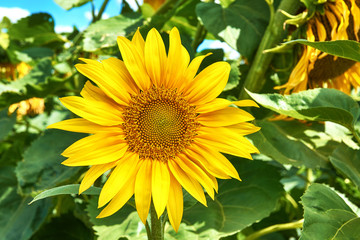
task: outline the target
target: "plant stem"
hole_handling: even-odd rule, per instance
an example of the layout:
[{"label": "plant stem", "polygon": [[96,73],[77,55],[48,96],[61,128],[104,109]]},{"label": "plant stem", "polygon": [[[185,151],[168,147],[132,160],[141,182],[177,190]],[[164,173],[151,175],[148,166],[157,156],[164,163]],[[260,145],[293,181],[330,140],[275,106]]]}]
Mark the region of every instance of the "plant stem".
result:
[{"label": "plant stem", "polygon": [[159,219],[152,201],[151,204],[150,210],[151,222],[151,232],[152,240],[164,240],[164,227],[163,218],[161,215]]},{"label": "plant stem", "polygon": [[259,92],[263,87],[266,81],[265,74],[272,59],[274,54],[272,53],[268,53],[264,54],[263,51],[270,48],[274,47],[277,43],[281,42],[284,32],[283,27],[284,21],[288,18],[280,12],[280,10],[284,11],[290,14],[294,14],[299,7],[300,0],[282,0],[275,14],[273,8],[272,1],[267,0],[266,2],[269,4],[270,12],[270,19],[269,24],[265,32],[261,41],[250,69],[239,96],[239,99],[243,99],[249,97],[244,88],[248,89],[252,92]]},{"label": "plant stem", "polygon": [[104,12],[107,5],[109,1],[110,0],[104,0],[104,1],[100,9],[98,14],[93,20],[93,22],[95,22],[101,19],[103,12]]},{"label": "plant stem", "polygon": [[198,22],[197,27],[197,29],[195,35],[194,40],[193,40],[191,45],[195,52],[198,47],[203,41],[206,35],[207,31],[204,27],[200,22]]},{"label": "plant stem", "polygon": [[264,235],[279,231],[292,229],[301,228],[302,228],[304,220],[305,219],[302,219],[295,222],[290,223],[280,224],[273,225],[255,232],[245,238],[245,240],[254,240]]},{"label": "plant stem", "polygon": [[352,131],[351,131],[353,135],[360,146],[360,138],[358,134],[354,128]]}]

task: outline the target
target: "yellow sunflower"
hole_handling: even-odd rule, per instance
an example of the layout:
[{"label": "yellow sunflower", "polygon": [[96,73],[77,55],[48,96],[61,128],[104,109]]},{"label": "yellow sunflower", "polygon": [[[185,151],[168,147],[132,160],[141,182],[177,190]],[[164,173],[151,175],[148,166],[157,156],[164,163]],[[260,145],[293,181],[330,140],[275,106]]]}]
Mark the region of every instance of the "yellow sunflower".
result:
[{"label": "yellow sunflower", "polygon": [[107,171],[112,170],[99,196],[98,207],[106,206],[99,215],[100,218],[115,214],[134,194],[136,208],[141,220],[145,224],[152,200],[158,217],[166,210],[171,224],[177,230],[181,221],[183,212],[183,198],[182,187],[197,200],[206,206],[206,200],[203,188],[212,199],[218,189],[217,178],[224,179],[233,178],[240,179],[237,172],[230,162],[220,152],[250,159],[252,154],[259,151],[244,136],[260,129],[247,121],[254,120],[253,116],[235,106],[258,106],[252,100],[245,100],[233,102],[216,97],[221,93],[227,82],[230,70],[229,64],[225,62],[214,63],[197,74],[200,63],[206,56],[198,56],[190,62],[189,54],[182,45],[178,29],[172,28],[169,38],[170,46],[167,54],[162,38],[156,29],[149,31],[145,42],[138,30],[131,41],[122,36],[117,39],[123,61],[113,58],[101,61],[81,59],[86,64],[76,64],[77,70],[93,81],[97,86],[88,81],[80,93],[82,97],[72,96],[61,98],[61,102],[71,111],[81,117],[60,122],[48,127],[71,131],[93,134],[74,143],[61,154],[68,158],[63,164],[69,166],[91,166],[81,183],[79,193],[83,192],[91,186],[95,180]]},{"label": "yellow sunflower", "polygon": [[[318,87],[323,88],[334,88],[349,94],[352,87],[357,88],[360,86],[360,63],[350,60],[329,55],[311,47],[305,46],[301,57],[291,74],[287,83],[281,86],[276,87],[276,89],[284,89],[284,93],[297,92]],[[310,19],[307,25],[307,40],[312,41],[350,40],[359,41],[360,35],[360,0],[336,0],[334,1],[328,1],[324,6],[324,14],[316,13],[312,19]]]}]

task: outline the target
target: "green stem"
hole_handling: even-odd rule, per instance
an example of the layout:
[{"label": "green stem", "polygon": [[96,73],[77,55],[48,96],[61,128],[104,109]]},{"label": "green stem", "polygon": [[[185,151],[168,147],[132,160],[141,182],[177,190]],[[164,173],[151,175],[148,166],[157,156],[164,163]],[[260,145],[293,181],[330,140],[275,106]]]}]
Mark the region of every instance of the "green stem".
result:
[{"label": "green stem", "polygon": [[199,22],[198,21],[197,28],[195,35],[194,40],[193,40],[191,45],[195,52],[198,47],[203,41],[205,37],[207,32],[203,25]]},{"label": "green stem", "polygon": [[161,215],[159,219],[158,217],[155,208],[152,202],[151,203],[150,211],[151,223],[151,232],[152,240],[164,240],[164,225],[163,218]]},{"label": "green stem", "polygon": [[300,0],[282,0],[275,14],[273,8],[272,1],[266,0],[269,5],[270,11],[270,21],[261,41],[259,47],[257,51],[246,79],[245,78],[244,87],[239,96],[240,99],[248,98],[248,94],[246,93],[245,88],[253,92],[260,92],[264,85],[266,81],[265,74],[272,59],[274,54],[272,53],[268,53],[264,54],[263,51],[273,47],[281,41],[284,33],[283,27],[284,21],[288,18],[280,12],[280,10],[284,11],[290,14],[294,14],[299,7]]},{"label": "green stem", "polygon": [[275,232],[280,231],[287,230],[291,229],[302,228],[304,219],[302,219],[295,222],[290,223],[280,224],[273,225],[255,232],[245,238],[245,240],[253,240],[257,239],[262,236],[265,235]]},{"label": "green stem", "polygon": [[359,145],[360,145],[360,139],[359,134],[355,131],[357,130],[352,130],[352,133]]},{"label": "green stem", "polygon": [[98,14],[93,20],[93,22],[95,22],[101,19],[103,12],[104,12],[107,5],[109,1],[110,0],[104,0],[104,1],[100,9]]}]

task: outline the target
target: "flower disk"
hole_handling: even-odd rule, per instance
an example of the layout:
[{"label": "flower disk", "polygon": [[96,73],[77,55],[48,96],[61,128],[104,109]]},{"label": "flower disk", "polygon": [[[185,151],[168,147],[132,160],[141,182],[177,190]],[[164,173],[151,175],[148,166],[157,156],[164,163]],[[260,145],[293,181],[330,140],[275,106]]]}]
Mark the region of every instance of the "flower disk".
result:
[{"label": "flower disk", "polygon": [[80,185],[80,193],[91,187],[98,178],[110,170],[109,176],[102,188],[97,207],[104,207],[98,217],[107,217],[118,211],[134,195],[136,208],[142,223],[146,222],[151,203],[153,203],[157,216],[161,216],[166,208],[168,219],[177,232],[183,213],[183,188],[197,200],[206,206],[205,191],[213,200],[218,188],[217,179],[240,178],[235,168],[222,153],[230,154],[240,157],[251,159],[251,154],[259,151],[244,136],[255,132],[260,129],[247,121],[253,121],[253,116],[238,107],[258,106],[252,100],[245,100],[233,102],[218,97],[227,83],[231,66],[225,62],[213,63],[198,73],[199,66],[206,56],[198,56],[191,61],[188,53],[181,43],[180,34],[174,27],[169,34],[169,48],[166,52],[163,40],[156,29],[150,30],[145,41],[138,30],[131,41],[124,37],[118,37],[118,44],[124,61],[114,58],[99,61],[80,58],[85,63],[75,65],[78,71],[94,82],[96,86],[88,81],[80,93],[81,97],[71,96],[59,99],[67,108],[80,117],[59,122],[47,127],[77,132],[89,133],[90,135],[72,144],[61,154],[67,158],[62,164],[69,166],[91,166],[85,175]]},{"label": "flower disk", "polygon": [[195,107],[189,105],[185,98],[181,97],[174,89],[168,89],[152,87],[148,91],[142,92],[139,95],[132,97],[131,101],[125,109],[123,114],[124,118],[123,129],[131,151],[138,153],[140,158],[165,161],[170,158],[174,158],[179,153],[183,152],[186,147],[190,145],[193,138],[196,134],[196,128],[200,124],[196,122],[196,116]]}]

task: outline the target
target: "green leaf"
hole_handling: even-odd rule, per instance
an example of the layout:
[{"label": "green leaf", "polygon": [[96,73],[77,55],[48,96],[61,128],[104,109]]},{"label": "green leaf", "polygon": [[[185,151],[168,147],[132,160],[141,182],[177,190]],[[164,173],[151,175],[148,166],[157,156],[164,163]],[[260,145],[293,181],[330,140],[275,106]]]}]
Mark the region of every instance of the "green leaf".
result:
[{"label": "green leaf", "polygon": [[355,150],[350,148],[344,144],[343,144],[338,147],[337,147],[333,153],[330,157],[330,160],[333,165],[350,179],[354,182],[357,187],[360,188],[360,152],[359,150]]},{"label": "green leaf", "polygon": [[229,79],[223,91],[227,91],[233,89],[238,86],[240,79],[241,74],[239,68],[239,63],[236,61],[230,61],[231,70],[230,72]]},{"label": "green leaf", "polygon": [[256,121],[257,126],[261,127],[260,131],[248,136],[254,143],[261,153],[283,164],[290,164],[297,167],[305,166],[309,168],[314,168],[325,167],[327,164],[327,158],[316,151],[312,145],[299,138],[292,136],[294,130],[299,129],[298,123],[296,122],[289,123],[293,127],[284,128],[276,122],[265,121]]},{"label": "green leaf", "polygon": [[293,44],[300,43],[315,48],[332,55],[348,59],[355,61],[360,62],[360,43],[352,40],[341,40],[327,41],[313,42],[303,39],[298,39],[296,40],[288,41],[277,47],[270,49],[264,51],[267,52],[278,52],[292,47]]},{"label": "green leaf", "polygon": [[268,24],[269,14],[269,8],[265,1],[261,0],[255,0],[251,1],[245,0],[236,0],[225,9],[221,5],[213,3],[199,3],[196,7],[196,13],[197,15],[203,23],[206,29],[220,39],[225,41],[233,48],[238,50],[241,54],[247,58],[251,58],[257,49],[263,34]]},{"label": "green leaf", "polygon": [[66,10],[69,10],[73,8],[81,6],[91,1],[92,0],[54,0],[58,5]]},{"label": "green leaf", "polygon": [[[337,194],[334,190],[325,185],[315,183],[310,186],[302,197],[302,201],[304,208],[304,220],[303,229],[300,240],[327,239],[342,239],[343,233],[339,233],[344,229],[349,233],[354,230],[359,235],[359,225],[355,226],[348,223],[355,221],[354,223],[358,223],[358,217],[346,203],[342,197]],[[348,240],[352,238],[344,238]]]},{"label": "green leaf", "polygon": [[[72,184],[70,185],[66,185],[53,188],[42,192],[36,196],[34,198],[29,204],[31,204],[39,200],[50,197],[67,194],[78,194],[79,192],[79,190],[80,184]],[[88,195],[99,195],[101,190],[101,188],[95,187],[91,187],[83,193],[81,194]]]},{"label": "green leaf", "polygon": [[347,127],[352,132],[354,128],[354,124],[360,115],[359,105],[348,95],[338,90],[322,88],[323,89],[314,89],[288,95],[274,94],[257,94],[247,91],[250,96],[257,102],[264,107],[278,113],[302,120],[319,121],[331,121]]},{"label": "green leaf", "polygon": [[61,154],[67,147],[77,140],[87,135],[84,134],[73,133],[57,130],[47,130],[43,135],[33,142],[29,148],[24,152],[24,160],[18,163],[16,169],[16,173],[20,187],[26,192],[37,191],[52,188],[69,180],[77,174],[81,168],[77,167],[69,167],[61,165],[61,162],[66,159]]},{"label": "green leaf", "polygon": [[0,170],[0,189],[1,193],[0,200],[0,239],[12,240],[29,239],[31,236],[40,226],[44,222],[50,206],[52,202],[46,201],[40,204],[38,203],[28,207],[28,203],[31,199],[30,197],[24,198],[17,194],[17,185],[13,167],[2,167]]},{"label": "green leaf", "polygon": [[234,164],[242,180],[241,182],[235,179],[229,180],[219,180],[219,190],[215,197],[214,201],[209,198],[207,199],[208,208],[198,203],[195,206],[184,211],[184,215],[183,222],[189,225],[197,223],[204,225],[195,232],[203,236],[207,235],[209,239],[216,239],[233,234],[268,216],[273,211],[283,191],[279,174],[276,168],[260,161],[251,161],[235,159]]},{"label": "green leaf", "polygon": [[85,51],[93,52],[101,48],[112,47],[116,45],[116,40],[118,36],[125,36],[133,32],[142,25],[143,21],[141,14],[137,13],[130,13],[132,14],[121,15],[109,18],[109,19],[100,20],[95,23],[91,24],[85,31],[83,43],[83,47]]},{"label": "green leaf", "polygon": [[8,110],[6,109],[1,111],[0,112],[0,127],[1,125],[0,132],[0,142],[7,136],[12,129],[14,125],[16,122],[16,114],[11,115],[13,116],[8,116]]}]

